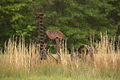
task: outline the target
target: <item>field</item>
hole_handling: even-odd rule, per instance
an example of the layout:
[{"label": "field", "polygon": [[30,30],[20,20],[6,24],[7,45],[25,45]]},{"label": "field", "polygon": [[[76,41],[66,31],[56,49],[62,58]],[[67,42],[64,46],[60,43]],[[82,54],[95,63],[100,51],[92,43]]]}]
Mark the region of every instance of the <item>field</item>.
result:
[{"label": "field", "polygon": [[[25,45],[25,43],[24,38],[20,39],[19,42],[20,43],[16,43],[19,41],[13,41],[11,38],[8,43],[5,43],[5,49],[3,53],[1,50],[0,55],[0,80],[120,80],[120,57],[119,46],[119,42],[118,42],[116,51],[115,48],[114,39],[113,39],[110,41],[109,41],[107,36],[102,36],[101,34],[101,40],[96,42],[91,41],[91,45],[94,53],[94,61],[91,61],[91,60],[89,56],[90,55],[86,56],[86,60],[84,61],[81,59],[76,58],[74,61],[71,61],[70,56],[67,51],[63,52],[63,48],[61,48],[62,58],[62,59],[61,63],[57,64],[54,60],[48,57],[49,58],[45,61],[40,61],[39,57],[39,47],[37,47],[35,43],[30,43],[29,45]],[[74,51],[74,54],[78,53]],[[93,44],[94,46],[94,47],[92,46]]]}]

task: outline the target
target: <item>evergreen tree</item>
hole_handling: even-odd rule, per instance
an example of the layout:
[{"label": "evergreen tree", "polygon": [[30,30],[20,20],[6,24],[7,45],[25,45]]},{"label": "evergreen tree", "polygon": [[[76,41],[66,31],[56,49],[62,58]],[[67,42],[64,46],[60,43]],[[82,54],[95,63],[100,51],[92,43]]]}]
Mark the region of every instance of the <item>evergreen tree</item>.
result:
[{"label": "evergreen tree", "polygon": [[[97,40],[100,38],[98,37],[100,32],[106,32],[107,30],[109,37],[114,36],[116,32],[119,33],[119,29],[118,26],[120,26],[120,9],[119,11],[120,5],[120,1],[118,0],[1,0],[0,3],[0,42],[3,43],[3,41],[9,38],[11,36],[9,35],[14,35],[18,36],[23,35],[34,40],[39,40],[39,36],[38,31],[39,33],[38,27],[39,29],[39,24],[35,18],[38,12],[43,12],[44,14],[44,23],[45,31],[50,30],[58,30],[62,31],[65,36],[65,38],[63,38],[68,40],[68,48],[71,48],[71,44],[75,44],[75,48],[77,48],[82,44],[89,44],[90,41],[89,40],[90,33],[94,33],[95,35],[95,40]],[[46,35],[46,40],[47,42],[48,38]]]}]

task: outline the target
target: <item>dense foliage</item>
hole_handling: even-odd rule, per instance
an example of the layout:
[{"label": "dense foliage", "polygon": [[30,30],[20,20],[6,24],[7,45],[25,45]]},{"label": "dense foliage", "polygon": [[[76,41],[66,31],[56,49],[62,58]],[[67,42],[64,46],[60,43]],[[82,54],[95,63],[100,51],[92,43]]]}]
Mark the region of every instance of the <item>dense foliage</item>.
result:
[{"label": "dense foliage", "polygon": [[[2,43],[6,40],[12,35],[19,36],[24,35],[28,39],[32,38],[33,40],[37,40],[39,39],[38,30],[39,25],[35,17],[36,16],[38,12],[44,12],[44,26],[46,31],[50,29],[51,30],[59,30],[63,32],[65,36],[64,40],[65,39],[68,39],[68,47],[70,48],[73,43],[75,46],[75,48],[77,48],[82,44],[89,44],[89,41],[90,33],[94,33],[95,35],[95,40],[97,40],[100,32],[106,32],[107,30],[108,35],[111,36],[115,35],[117,32],[117,35],[120,34],[120,1],[118,0],[1,0],[0,3],[0,46],[2,46]],[[46,40],[48,40],[47,36],[46,35]]]}]

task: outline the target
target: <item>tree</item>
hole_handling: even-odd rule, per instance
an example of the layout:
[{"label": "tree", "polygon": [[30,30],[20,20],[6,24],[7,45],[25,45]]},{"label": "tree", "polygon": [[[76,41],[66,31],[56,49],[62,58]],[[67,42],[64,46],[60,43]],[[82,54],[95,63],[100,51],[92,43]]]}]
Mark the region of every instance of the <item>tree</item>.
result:
[{"label": "tree", "polygon": [[96,39],[98,39],[99,33],[107,31],[109,35],[110,36],[111,36],[115,35],[117,28],[117,26],[112,22],[114,21],[113,18],[109,17],[109,15],[115,8],[111,3],[111,1],[115,2],[112,0],[83,0],[51,0],[53,1],[49,2],[46,1],[41,9],[44,10],[45,16],[45,25],[47,29],[45,30],[52,29],[59,30],[63,32],[65,36],[65,39],[68,39],[68,47],[70,48],[72,42],[75,46],[75,48],[77,48],[82,44],[89,44],[89,37],[91,32],[94,32]]},{"label": "tree", "polygon": [[[35,40],[39,39],[38,30],[39,25],[35,18],[38,12],[44,12],[45,16],[44,17],[44,26],[46,31],[49,30],[59,30],[63,32],[65,36],[65,38],[63,38],[68,40],[68,48],[72,48],[71,47],[73,43],[75,46],[75,48],[77,48],[82,44],[90,44],[89,37],[91,32],[95,34],[95,40],[97,40],[100,38],[98,37],[100,32],[105,32],[107,31],[109,36],[111,37],[112,36],[118,31],[119,33],[118,27],[120,24],[120,19],[119,21],[120,13],[119,7],[120,3],[119,0],[25,0],[21,0],[15,1],[17,0],[12,0],[4,1],[6,0],[1,0],[0,5],[0,29],[1,31],[0,38],[4,40],[8,38],[9,36],[14,34],[14,35],[18,36],[23,35],[27,37],[28,39],[31,38],[34,40]],[[48,41],[48,37],[46,35],[45,39],[47,39],[44,41]]]},{"label": "tree", "polygon": [[28,11],[26,8],[28,7],[26,7],[29,2],[31,2],[31,0],[1,0],[0,3],[0,43],[2,46],[5,40],[6,40],[12,35],[20,36],[21,35],[28,35],[30,34],[25,34],[28,32],[32,30],[34,28],[31,28],[31,27],[27,21],[26,19],[27,19],[25,15],[24,14],[26,13],[26,9]]}]

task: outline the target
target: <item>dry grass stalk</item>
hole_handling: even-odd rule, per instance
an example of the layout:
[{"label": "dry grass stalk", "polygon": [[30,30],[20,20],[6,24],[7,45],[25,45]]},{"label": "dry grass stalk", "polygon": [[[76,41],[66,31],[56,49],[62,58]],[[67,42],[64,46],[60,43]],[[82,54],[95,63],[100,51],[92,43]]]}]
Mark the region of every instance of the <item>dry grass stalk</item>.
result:
[{"label": "dry grass stalk", "polygon": [[[101,40],[98,42],[97,40],[97,43],[96,43],[94,48],[93,49],[95,50],[94,57],[94,63],[96,68],[109,68],[107,67],[112,68],[120,68],[120,66],[118,62],[120,62],[120,55],[118,54],[119,50],[119,47],[116,48],[118,48],[116,53],[115,46],[115,37],[111,39],[111,41],[108,40],[107,32],[104,37],[102,33],[100,33]],[[117,45],[119,45],[118,43]]]},{"label": "dry grass stalk", "polygon": [[[4,56],[4,60],[0,61],[0,63],[5,63],[9,65],[13,65],[17,67],[17,68],[21,68],[27,70],[31,68],[37,67],[37,66],[41,65],[39,61],[39,56],[40,58],[39,51],[39,47],[37,47],[35,43],[30,42],[30,44],[29,45],[25,45],[25,41],[23,37],[22,36],[22,40],[20,37],[19,42],[18,44],[17,38],[15,42],[14,39],[9,39],[8,44],[5,43],[5,49],[4,54],[1,54]],[[115,41],[114,37],[110,42],[107,35],[107,32],[103,37],[103,35],[101,32],[100,35],[101,40],[99,41],[97,41],[93,43],[94,40],[91,39],[93,39],[95,38],[93,37],[90,38],[91,40],[91,44],[92,48],[94,51],[94,65],[92,64],[96,68],[107,68],[109,67],[114,69],[119,68],[120,68],[120,63],[119,46],[119,42],[118,42],[117,46],[117,51],[115,51],[115,46],[114,41]],[[79,64],[82,62],[80,59],[74,60],[76,61],[71,61],[71,60],[67,47],[67,40],[64,40],[66,41],[61,43],[62,47],[61,46],[61,51],[63,55],[62,56],[62,63],[64,66],[67,65],[71,65],[71,66],[73,65],[77,67],[77,68],[82,65]],[[87,65],[87,66],[91,63],[90,61],[90,57],[88,56],[87,55],[85,65]],[[48,59],[47,63],[48,62],[53,62],[52,60],[48,58]],[[78,53],[75,53],[73,50],[73,54],[76,54]],[[46,62],[44,63],[45,65],[46,63]],[[94,43],[94,47],[93,45]]]},{"label": "dry grass stalk", "polygon": [[19,42],[18,44],[17,41],[18,43],[17,38],[15,42],[14,39],[9,39],[8,44],[5,44],[4,58],[5,57],[6,57],[5,60],[7,62],[9,62],[9,64],[14,65],[18,68],[28,69],[35,66],[38,62],[39,64],[39,56],[40,58],[39,53],[39,47],[37,47],[35,43],[30,43],[29,45],[25,45],[25,41],[23,37],[22,36],[22,40],[20,37]]}]

